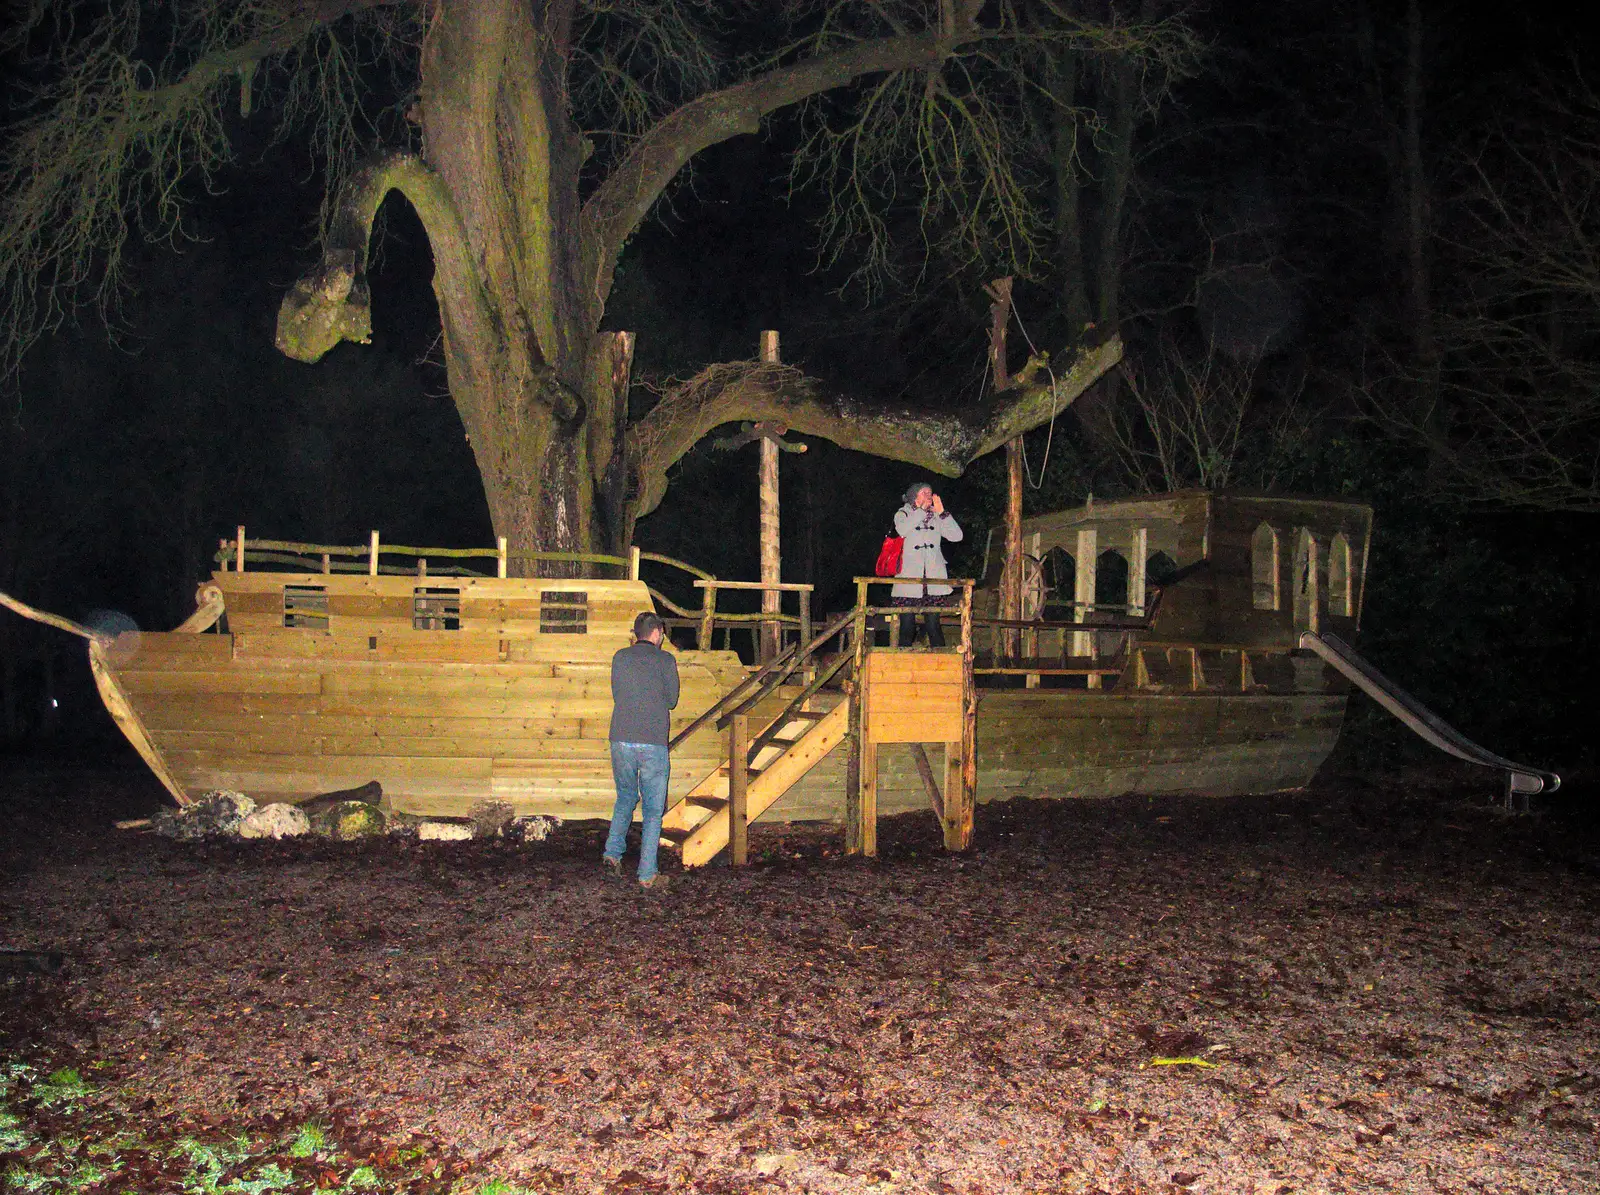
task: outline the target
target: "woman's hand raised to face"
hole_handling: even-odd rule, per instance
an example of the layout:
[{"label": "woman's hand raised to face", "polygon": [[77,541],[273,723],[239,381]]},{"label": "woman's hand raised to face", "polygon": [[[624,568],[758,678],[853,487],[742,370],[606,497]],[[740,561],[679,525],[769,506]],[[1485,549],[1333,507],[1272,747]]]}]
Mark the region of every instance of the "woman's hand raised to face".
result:
[{"label": "woman's hand raised to face", "polygon": [[941,516],[944,512],[944,507],[941,497],[936,493],[931,493],[931,509],[936,514]]}]

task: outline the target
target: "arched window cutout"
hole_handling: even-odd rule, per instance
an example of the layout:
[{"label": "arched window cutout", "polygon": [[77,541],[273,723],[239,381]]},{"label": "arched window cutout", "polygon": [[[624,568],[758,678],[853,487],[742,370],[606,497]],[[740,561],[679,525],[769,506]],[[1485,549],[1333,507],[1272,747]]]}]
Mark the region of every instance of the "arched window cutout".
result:
[{"label": "arched window cutout", "polygon": [[1076,571],[1073,556],[1063,548],[1058,546],[1052,548],[1046,553],[1042,563],[1045,586],[1045,618],[1052,620],[1066,620],[1072,617]]},{"label": "arched window cutout", "polygon": [[1350,544],[1347,536],[1342,531],[1333,537],[1330,547],[1328,566],[1328,607],[1331,615],[1348,618],[1353,616],[1353,592],[1351,572]]},{"label": "arched window cutout", "polygon": [[1294,611],[1295,628],[1315,632],[1320,630],[1321,545],[1306,527],[1298,530],[1292,575]]},{"label": "arched window cutout", "polygon": [[1129,568],[1127,558],[1115,550],[1109,549],[1097,555],[1096,581],[1094,602],[1097,608],[1116,607],[1125,607],[1127,603]]},{"label": "arched window cutout", "polygon": [[1264,521],[1257,528],[1252,536],[1251,547],[1253,608],[1264,610],[1277,610],[1281,608],[1280,585],[1279,539],[1276,530]]},{"label": "arched window cutout", "polygon": [[1166,585],[1179,571],[1176,561],[1163,551],[1158,550],[1150,555],[1147,562],[1147,584],[1155,586]]}]

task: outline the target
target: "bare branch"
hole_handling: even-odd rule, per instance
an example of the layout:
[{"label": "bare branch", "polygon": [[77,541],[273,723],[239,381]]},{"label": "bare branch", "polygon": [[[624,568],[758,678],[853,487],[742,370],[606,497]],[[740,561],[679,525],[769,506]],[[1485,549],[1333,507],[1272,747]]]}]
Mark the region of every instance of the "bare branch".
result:
[{"label": "bare branch", "polygon": [[331,31],[328,22],[384,6],[392,0],[348,0],[297,5],[261,1],[239,4],[210,0],[184,6],[173,23],[172,46],[161,59],[151,59],[137,0],[122,0],[90,24],[53,6],[37,5],[31,22],[11,32],[11,44],[22,54],[28,36],[55,12],[51,57],[34,63],[45,82],[31,90],[0,151],[0,373],[12,375],[26,350],[85,297],[111,311],[122,286],[122,255],[133,232],[158,240],[179,236],[189,181],[207,186],[232,155],[223,118],[234,99],[248,111],[255,91],[277,88],[278,135],[310,121],[314,140],[336,177],[367,127],[360,108],[353,51]]},{"label": "bare branch", "polygon": [[1469,502],[1547,510],[1600,512],[1600,369],[1593,350],[1600,337],[1600,98],[1580,78],[1545,83],[1540,102],[1524,118],[1492,127],[1475,155],[1461,164],[1464,179],[1443,241],[1449,270],[1436,326],[1440,353],[1435,407],[1420,411],[1402,395],[1427,389],[1414,369],[1398,367],[1389,383],[1368,388],[1371,415],[1387,430],[1429,449],[1431,482],[1452,496]]},{"label": "bare branch", "polygon": [[941,476],[957,476],[975,459],[1058,414],[1122,358],[1122,342],[1114,339],[1078,355],[1071,364],[1057,373],[1044,358],[1036,358],[1019,375],[1020,384],[994,398],[978,421],[959,414],[868,406],[838,395],[824,395],[816,382],[797,369],[757,362],[734,362],[712,366],[667,394],[655,408],[631,429],[629,448],[637,483],[636,513],[641,516],[656,507],[667,490],[667,469],[715,427],[740,420],[769,421],[872,455],[910,462]]},{"label": "bare branch", "polygon": [[[938,63],[953,47],[936,29],[914,34],[870,39],[788,66],[779,67],[747,81],[696,98],[660,120],[639,141],[584,205],[582,224],[581,281],[596,325],[602,313],[622,247],[670,182],[696,153],[734,136],[759,132],[761,117],[816,94],[845,85],[865,74],[896,71]],[[963,44],[993,36],[985,30],[969,28],[959,35]]]}]

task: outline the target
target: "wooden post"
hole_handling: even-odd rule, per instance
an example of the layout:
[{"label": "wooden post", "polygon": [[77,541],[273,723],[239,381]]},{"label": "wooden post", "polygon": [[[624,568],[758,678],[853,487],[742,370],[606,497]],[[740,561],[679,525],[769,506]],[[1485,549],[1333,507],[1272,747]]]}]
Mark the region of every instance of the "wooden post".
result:
[{"label": "wooden post", "polygon": [[426,558],[418,557],[416,565],[416,574],[418,579],[426,579],[427,575],[427,563]]},{"label": "wooden post", "polygon": [[508,575],[508,539],[504,535],[497,538],[497,578],[506,579]]},{"label": "wooden post", "polygon": [[245,571],[245,545],[246,537],[244,525],[238,525],[236,536],[236,556],[235,571],[241,573]]},{"label": "wooden post", "polygon": [[[1020,620],[1023,576],[1021,530],[1023,483],[1022,441],[1019,437],[1006,442],[1007,498],[1004,553],[999,594],[1000,618],[1010,620]],[[1007,329],[1011,311],[1013,278],[1005,277],[992,282],[985,288],[991,299],[990,366],[996,394],[1007,389],[1010,383],[1007,360]],[[1014,657],[1020,652],[1021,636],[1015,628],[1007,628],[996,637],[996,656]]]},{"label": "wooden post", "polygon": [[858,672],[855,689],[855,703],[851,712],[855,732],[854,743],[857,763],[854,800],[847,803],[846,851],[873,857],[877,854],[876,824],[877,816],[877,744],[873,742],[867,710],[870,697],[870,664],[866,664]]},{"label": "wooden post", "polygon": [[699,650],[706,651],[712,650],[712,638],[714,631],[714,625],[717,591],[717,587],[714,581],[708,581],[704,586],[704,594],[698,640]]},{"label": "wooden post", "polygon": [[[779,445],[775,436],[764,435],[759,438],[759,485],[760,579],[764,584],[775,585],[781,582],[779,475]],[[780,650],[781,624],[775,621],[761,623],[759,661],[764,663],[776,657]],[[769,329],[760,334],[760,359],[767,364],[779,364],[779,333]],[[781,594],[776,591],[762,591],[761,608],[764,614],[777,614],[781,608]]]},{"label": "wooden post", "polygon": [[1132,617],[1144,617],[1147,592],[1148,528],[1140,527],[1132,532],[1130,547],[1127,613]]},{"label": "wooden post", "polygon": [[322,573],[326,575],[331,574],[331,554],[325,552],[321,554]]},{"label": "wooden post", "polygon": [[852,670],[859,690],[865,654],[868,647],[867,638],[870,623],[866,612],[868,607],[868,582],[857,580],[857,597],[854,624],[855,628]]},{"label": "wooden post", "polygon": [[[1076,539],[1074,602],[1073,622],[1087,622],[1095,600],[1098,548],[1097,529],[1079,529]],[[1095,656],[1094,646],[1096,642],[1092,632],[1074,632],[1072,654],[1081,657]],[[1100,676],[1091,675],[1086,678],[1086,686],[1091,689],[1101,688]]]},{"label": "wooden post", "polygon": [[380,571],[378,566],[380,549],[380,539],[378,531],[374,530],[370,533],[369,550],[369,576],[376,577]]},{"label": "wooden post", "polygon": [[923,744],[918,741],[908,744],[914,763],[930,800],[930,805],[942,828],[945,822],[944,802],[942,792]]},{"label": "wooden post", "polygon": [[860,853],[868,857],[877,857],[877,786],[878,782],[877,745],[871,740],[869,727],[863,719],[863,726],[860,773],[859,828]]},{"label": "wooden post", "polygon": [[862,796],[861,750],[862,742],[862,687],[859,672],[846,682],[846,699],[849,703],[846,767],[845,834],[846,853],[859,853],[861,846]]},{"label": "wooden post", "polygon": [[636,546],[630,547],[629,580],[638,581],[641,576],[641,549]]},{"label": "wooden post", "polygon": [[729,848],[730,866],[744,866],[748,861],[748,807],[747,802],[749,731],[747,714],[736,713],[731,716],[729,734]]},{"label": "wooden post", "polygon": [[849,729],[847,765],[845,835],[847,853],[861,853],[864,837],[863,775],[865,676],[865,662],[868,649],[868,583],[858,579],[856,583],[856,603],[853,624],[853,655],[847,693],[850,704],[848,713]]},{"label": "wooden post", "polygon": [[947,849],[959,849],[951,847],[952,813],[961,809],[963,804],[962,745],[960,741],[944,743],[943,799],[940,818],[941,830]]},{"label": "wooden post", "polygon": [[[798,593],[799,605],[799,641],[798,650],[804,651],[810,643],[813,635],[810,608],[810,591],[802,590]],[[807,653],[802,661],[802,685],[809,685],[815,674],[812,654]],[[808,701],[807,709],[811,708]]]},{"label": "wooden post", "polygon": [[966,850],[972,842],[977,780],[976,753],[976,720],[978,699],[973,669],[973,653],[971,649],[971,606],[972,582],[964,586],[962,612],[963,651],[962,656],[962,709],[963,715],[962,738],[959,748],[960,783],[955,793],[949,789],[950,765],[947,753],[947,787],[945,801],[945,846],[951,850]]},{"label": "wooden post", "polygon": [[[1039,656],[1039,632],[1030,630],[1022,633],[1022,654],[1030,658]],[[1035,532],[1030,538],[1029,553],[1036,561],[1040,559],[1041,533]],[[1041,677],[1037,672],[1025,675],[1025,688],[1036,689],[1040,687]],[[1035,612],[1035,617],[1042,617],[1043,579],[1041,562],[1039,575],[1040,587],[1041,609]],[[1019,588],[1019,609],[1021,605],[1021,597],[1025,596]],[[1019,532],[1020,530],[1020,507],[1019,509]]]}]

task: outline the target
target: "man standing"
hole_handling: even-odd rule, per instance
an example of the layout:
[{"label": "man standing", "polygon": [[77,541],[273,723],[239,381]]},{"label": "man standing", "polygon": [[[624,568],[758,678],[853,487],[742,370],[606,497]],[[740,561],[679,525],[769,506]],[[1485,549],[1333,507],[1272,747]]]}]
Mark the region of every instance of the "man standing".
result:
[{"label": "man standing", "polygon": [[608,871],[621,876],[627,835],[636,806],[643,804],[643,822],[638,878],[643,887],[665,887],[666,877],[657,874],[657,857],[670,773],[669,744],[670,713],[679,699],[679,680],[675,658],[661,647],[666,629],[660,616],[646,611],[635,618],[632,645],[617,652],[612,661],[611,686],[614,705],[609,734],[616,800],[603,858]]}]

